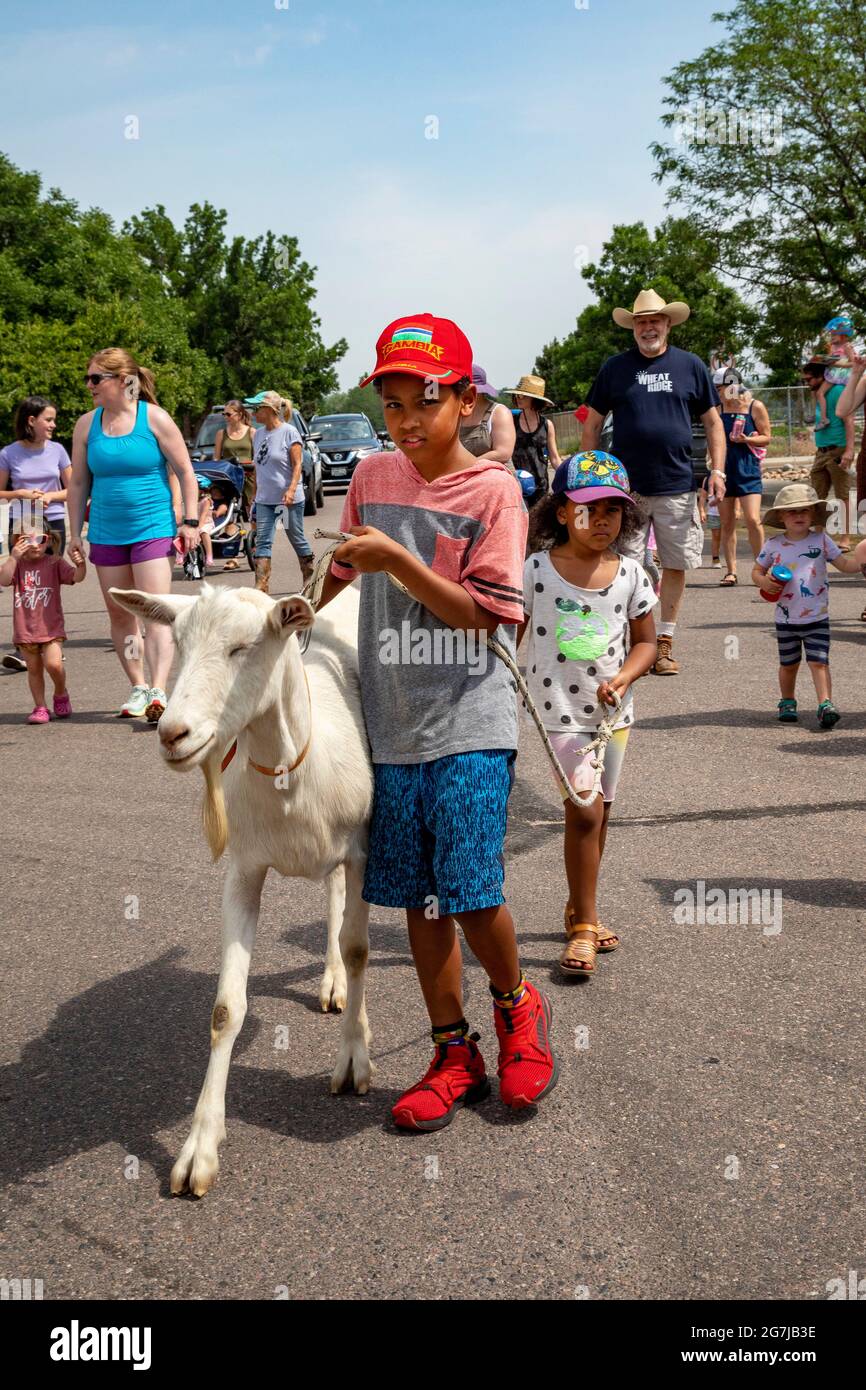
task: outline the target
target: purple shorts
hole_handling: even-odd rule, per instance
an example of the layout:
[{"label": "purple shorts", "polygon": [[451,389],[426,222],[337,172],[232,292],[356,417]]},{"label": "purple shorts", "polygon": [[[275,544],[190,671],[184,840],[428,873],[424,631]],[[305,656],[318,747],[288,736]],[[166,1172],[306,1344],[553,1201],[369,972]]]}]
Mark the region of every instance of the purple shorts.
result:
[{"label": "purple shorts", "polygon": [[168,557],[174,551],[174,537],[161,537],[128,545],[112,545],[92,543],[89,547],[89,557],[92,564],[97,567],[116,567],[135,564],[158,558]]}]

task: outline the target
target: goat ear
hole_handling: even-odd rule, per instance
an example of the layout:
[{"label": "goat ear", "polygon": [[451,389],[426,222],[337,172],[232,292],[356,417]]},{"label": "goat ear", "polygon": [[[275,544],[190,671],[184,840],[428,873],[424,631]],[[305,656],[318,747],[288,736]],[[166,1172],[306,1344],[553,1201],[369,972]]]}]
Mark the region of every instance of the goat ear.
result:
[{"label": "goat ear", "polygon": [[269,621],[274,632],[281,637],[286,637],[293,632],[301,631],[312,626],[315,620],[315,612],[308,600],[301,595],[292,595],[275,601],[269,616]]},{"label": "goat ear", "polygon": [[141,591],[110,588],[109,592],[113,600],[121,607],[147,620],[172,625],[178,615],[197,601],[196,596],[163,594],[154,595]]}]

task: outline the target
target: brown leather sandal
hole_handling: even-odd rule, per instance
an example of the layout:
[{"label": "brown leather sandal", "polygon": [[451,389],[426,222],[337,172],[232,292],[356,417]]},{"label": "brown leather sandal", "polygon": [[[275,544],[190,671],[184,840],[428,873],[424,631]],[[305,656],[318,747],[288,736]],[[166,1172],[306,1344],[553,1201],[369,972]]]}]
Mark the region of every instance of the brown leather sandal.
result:
[{"label": "brown leather sandal", "polygon": [[[569,940],[560,958],[560,971],[567,976],[588,975],[594,972],[597,949],[596,930],[595,924],[577,923],[574,930],[569,933]],[[591,933],[591,939],[578,939],[578,932]]]},{"label": "brown leather sandal", "polygon": [[[599,922],[595,928],[597,939],[597,953],[609,953],[617,949],[621,944],[620,938]],[[564,916],[564,924],[566,935],[570,935],[577,925],[574,913],[569,901],[566,905]]]}]

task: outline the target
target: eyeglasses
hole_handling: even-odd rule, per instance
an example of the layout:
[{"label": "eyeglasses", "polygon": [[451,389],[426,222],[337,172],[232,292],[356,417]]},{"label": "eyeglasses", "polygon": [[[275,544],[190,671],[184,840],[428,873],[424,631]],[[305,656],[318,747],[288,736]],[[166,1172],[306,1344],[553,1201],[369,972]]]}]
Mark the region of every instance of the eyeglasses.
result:
[{"label": "eyeglasses", "polygon": [[95,387],[101,384],[103,380],[116,378],[118,374],[114,373],[94,373],[85,375],[82,380],[85,385],[91,385]]}]

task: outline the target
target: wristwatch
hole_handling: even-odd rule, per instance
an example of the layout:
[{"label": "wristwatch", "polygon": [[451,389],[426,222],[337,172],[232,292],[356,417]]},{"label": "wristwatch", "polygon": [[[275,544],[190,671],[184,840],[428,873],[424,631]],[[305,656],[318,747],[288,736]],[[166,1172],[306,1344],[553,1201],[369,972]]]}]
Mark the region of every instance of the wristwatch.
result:
[{"label": "wristwatch", "polygon": [[198,517],[194,518],[183,518],[180,524],[183,526],[189,527],[198,528],[200,524]]}]

